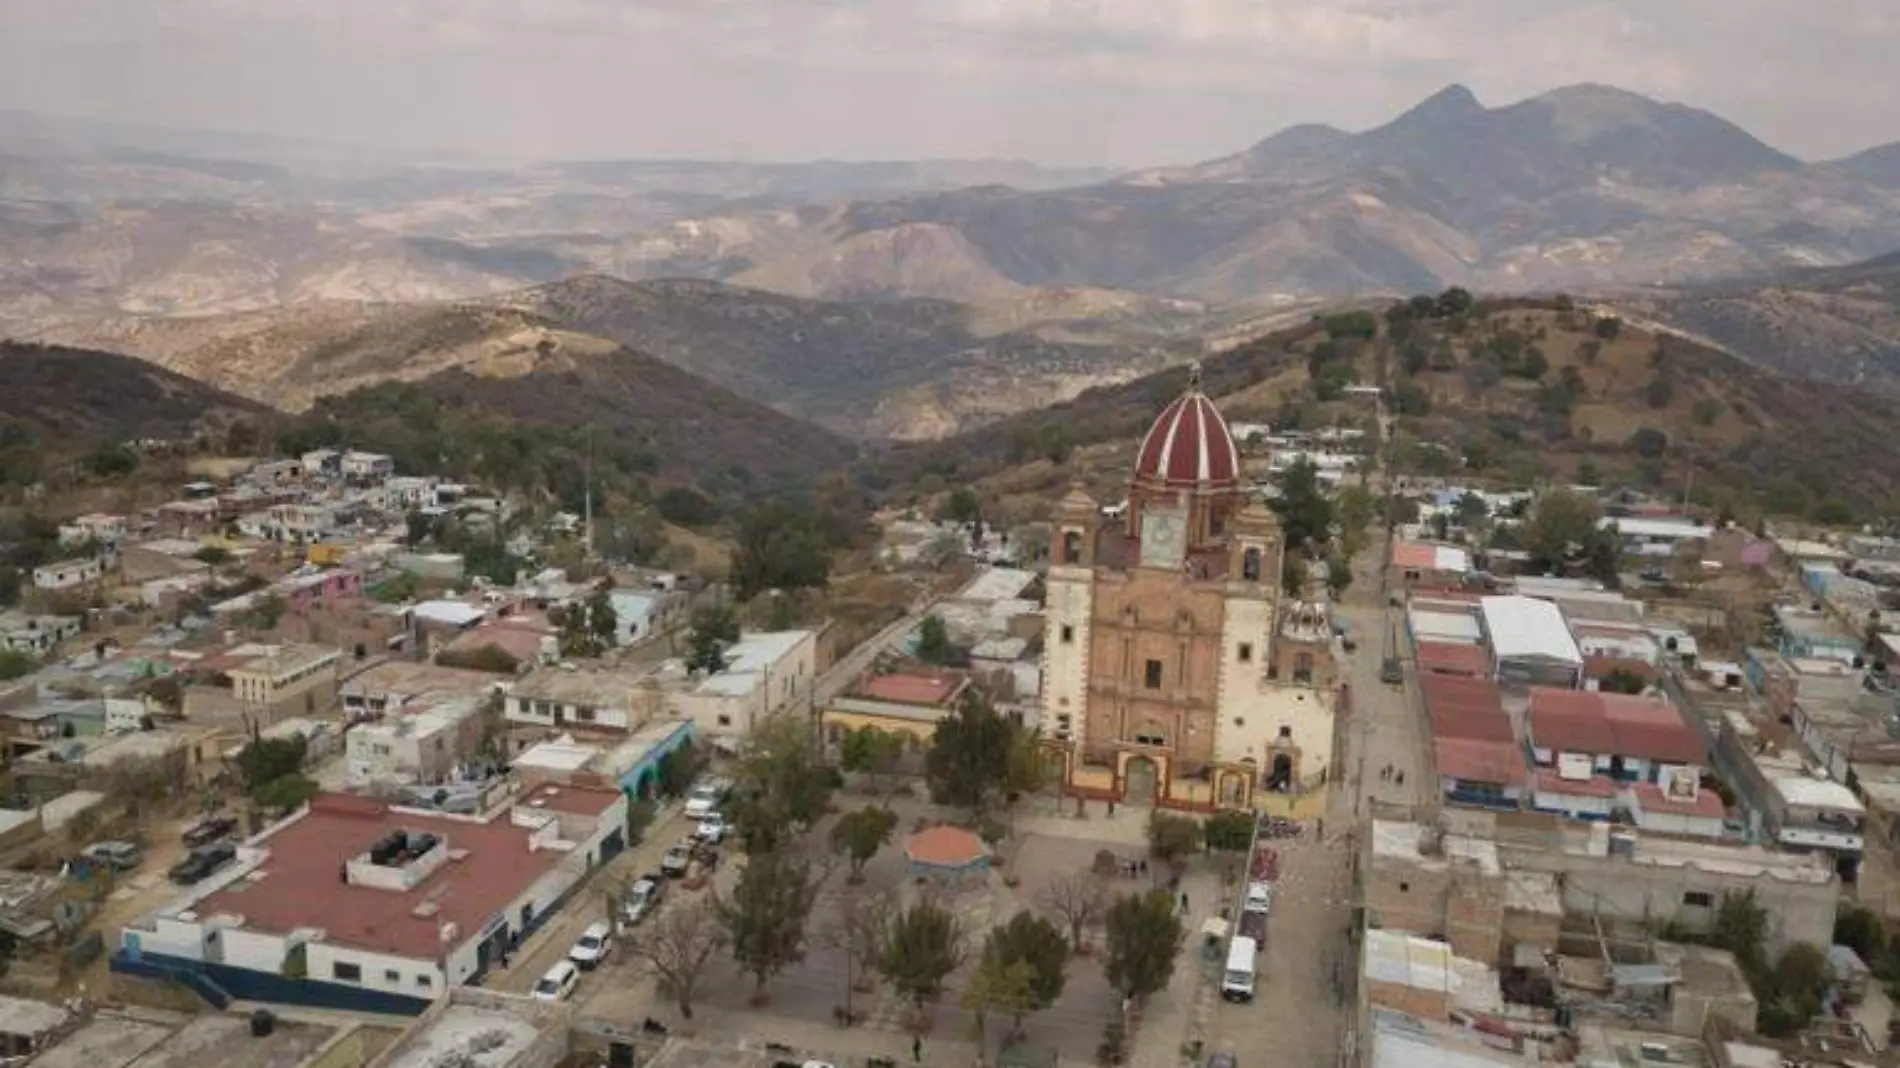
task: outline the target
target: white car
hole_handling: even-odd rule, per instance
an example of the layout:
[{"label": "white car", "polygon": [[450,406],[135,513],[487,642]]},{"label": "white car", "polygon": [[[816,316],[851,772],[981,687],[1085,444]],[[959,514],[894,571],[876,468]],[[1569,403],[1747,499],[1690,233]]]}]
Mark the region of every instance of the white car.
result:
[{"label": "white car", "polygon": [[613,933],[611,925],[605,922],[598,922],[588,927],[569,951],[568,960],[583,970],[592,970],[605,960],[611,951],[613,943]]},{"label": "white car", "polygon": [[695,836],[708,844],[721,844],[731,829],[722,813],[710,812],[699,822]]},{"label": "white car", "polygon": [[1243,904],[1243,911],[1264,914],[1270,913],[1273,897],[1273,888],[1270,883],[1259,881],[1248,884]]},{"label": "white car", "polygon": [[686,816],[690,819],[698,820],[714,812],[730,791],[730,784],[723,779],[707,780],[695,786],[688,795],[684,809]]},{"label": "white car", "polygon": [[666,884],[663,875],[655,874],[641,877],[628,891],[622,907],[622,914],[627,924],[638,924],[657,907],[664,894]]},{"label": "white car", "polygon": [[563,960],[555,965],[537,982],[532,991],[532,997],[537,1000],[553,1002],[566,1000],[571,997],[578,984],[580,976],[579,971],[572,962]]}]

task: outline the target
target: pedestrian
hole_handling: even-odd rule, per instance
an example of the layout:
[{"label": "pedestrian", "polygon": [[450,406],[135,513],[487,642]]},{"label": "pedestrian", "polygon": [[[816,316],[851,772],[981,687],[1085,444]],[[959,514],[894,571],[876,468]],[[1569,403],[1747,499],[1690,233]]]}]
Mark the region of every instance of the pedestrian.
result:
[{"label": "pedestrian", "polygon": [[1403,771],[1396,772],[1395,784],[1401,786],[1404,784],[1404,775]]},{"label": "pedestrian", "polygon": [[1146,877],[1149,873],[1149,869],[1147,860],[1143,857],[1139,862],[1139,875]]},{"label": "pedestrian", "polygon": [[1316,839],[1323,841],[1323,818],[1318,818],[1316,821]]},{"label": "pedestrian", "polygon": [[1183,891],[1180,896],[1180,909],[1183,915],[1188,913],[1190,909],[1189,895]]},{"label": "pedestrian", "polygon": [[922,1063],[922,1051],[923,1047],[922,1040],[920,1035],[913,1036],[912,1053],[914,1062],[918,1063]]}]

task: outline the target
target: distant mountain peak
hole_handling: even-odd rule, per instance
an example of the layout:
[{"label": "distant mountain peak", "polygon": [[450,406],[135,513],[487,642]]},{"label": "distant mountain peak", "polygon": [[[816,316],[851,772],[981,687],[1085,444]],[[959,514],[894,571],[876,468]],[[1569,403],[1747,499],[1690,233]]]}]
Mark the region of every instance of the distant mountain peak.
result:
[{"label": "distant mountain peak", "polygon": [[1462,84],[1455,83],[1445,87],[1419,103],[1395,120],[1401,122],[1408,120],[1456,120],[1485,115],[1487,110],[1470,89]]}]

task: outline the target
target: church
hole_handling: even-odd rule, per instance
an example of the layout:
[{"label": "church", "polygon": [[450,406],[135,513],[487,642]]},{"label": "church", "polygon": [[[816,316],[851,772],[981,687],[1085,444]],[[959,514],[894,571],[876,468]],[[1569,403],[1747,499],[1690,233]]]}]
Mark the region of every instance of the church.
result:
[{"label": "church", "polygon": [[1079,797],[1200,811],[1241,808],[1285,810],[1323,800],[1334,752],[1334,710],[1339,682],[1330,617],[1324,606],[1281,596],[1283,542],[1277,518],[1248,484],[1228,423],[1200,387],[1196,366],[1185,391],[1161,412],[1140,444],[1124,510],[1110,517],[1080,488],[1062,498],[1053,523],[1047,584],[1042,730],[1063,758],[1065,789]]}]

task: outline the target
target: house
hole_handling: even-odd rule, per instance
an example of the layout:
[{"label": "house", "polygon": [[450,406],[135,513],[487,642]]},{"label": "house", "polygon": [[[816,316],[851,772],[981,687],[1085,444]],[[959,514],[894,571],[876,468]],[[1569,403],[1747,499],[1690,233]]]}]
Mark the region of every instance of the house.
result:
[{"label": "house", "polygon": [[1582,676],[1583,658],[1560,609],[1554,603],[1520,595],[1483,597],[1479,604],[1485,635],[1492,649],[1493,674],[1505,685],[1516,687],[1535,685],[1575,688]]},{"label": "house", "polygon": [[1488,648],[1481,644],[1443,641],[1420,641],[1414,646],[1415,662],[1419,672],[1473,678],[1488,678],[1491,670],[1491,660]]},{"label": "house", "polygon": [[1430,730],[1435,770],[1442,794],[1450,803],[1515,809],[1522,800],[1527,779],[1522,752],[1517,747],[1510,718],[1504,709],[1502,693],[1496,681],[1427,673],[1420,676],[1418,686]]},{"label": "house", "polygon": [[1854,791],[1793,754],[1760,751],[1735,753],[1740,757],[1734,782],[1748,807],[1751,825],[1762,839],[1786,851],[1819,854],[1846,880],[1855,880],[1865,848],[1866,807]]},{"label": "house", "polygon": [[1624,556],[1671,557],[1681,548],[1687,549],[1696,543],[1704,543],[1716,532],[1713,527],[1691,519],[1670,517],[1605,516],[1600,522],[1601,527],[1617,533]]},{"label": "house", "polygon": [[221,735],[215,728],[183,725],[106,736],[101,735],[61,738],[17,759],[12,767],[17,787],[24,793],[44,802],[78,790],[114,791],[119,786],[118,777],[127,767],[148,766],[160,768],[170,791],[181,794],[202,785],[222,771]]},{"label": "house", "polygon": [[112,968],[133,974],[188,975],[209,980],[235,998],[360,1011],[418,1014],[450,988],[484,975],[510,946],[541,925],[590,872],[626,848],[627,797],[618,790],[594,786],[543,785],[493,816],[456,816],[343,795],[319,794],[306,807],[238,847],[238,862],[192,888],[160,910],[123,928]]},{"label": "house", "polygon": [[217,533],[227,518],[219,500],[215,498],[170,501],[159,506],[157,513],[157,527],[160,533],[173,537],[194,537]]},{"label": "house", "polygon": [[299,461],[308,477],[331,478],[340,475],[342,455],[339,451],[332,449],[317,449],[302,454]]},{"label": "house", "polygon": [[840,746],[846,732],[868,728],[902,736],[912,752],[921,752],[932,743],[937,723],[955,711],[971,683],[961,675],[896,673],[868,676],[826,705],[820,712],[820,728],[827,747]]},{"label": "house", "polygon": [[515,684],[505,703],[505,718],[511,723],[566,729],[629,731],[638,728],[659,711],[659,698],[653,686],[642,686],[649,674],[643,670],[603,669],[581,669],[556,665],[539,668]]},{"label": "house", "polygon": [[82,628],[82,620],[76,616],[37,615],[31,616],[16,612],[0,612],[0,649],[25,653],[39,658],[51,652],[58,643],[77,636]]},{"label": "house", "polygon": [[418,712],[392,715],[375,722],[359,723],[346,733],[346,772],[353,786],[432,785],[465,778],[461,772],[476,758],[486,730],[484,699],[462,698],[433,705]]},{"label": "house", "polygon": [[351,450],[344,453],[339,462],[339,468],[343,477],[354,482],[369,482],[387,478],[395,473],[395,461],[388,455]]},{"label": "house", "polygon": [[816,632],[808,630],[749,633],[723,651],[725,665],[720,671],[706,675],[686,675],[681,667],[664,675],[668,713],[693,721],[698,732],[716,739],[737,740],[759,723],[788,710],[803,710],[810,702],[815,681]]},{"label": "house", "polygon": [[1810,605],[1777,604],[1773,610],[1774,624],[1780,635],[1775,643],[1776,651],[1786,658],[1829,658],[1852,664],[1861,656],[1861,640],[1836,626],[1824,610]]},{"label": "house", "polygon": [[616,616],[615,645],[626,646],[645,640],[669,628],[683,609],[686,600],[681,595],[657,590],[641,591],[614,588],[608,595]]},{"label": "house", "polygon": [[68,523],[61,524],[58,531],[58,544],[63,547],[79,546],[92,541],[114,547],[128,534],[130,522],[127,516],[105,513],[91,513],[77,517]]},{"label": "house", "polygon": [[300,460],[270,460],[257,463],[245,474],[245,479],[257,485],[278,485],[299,482],[305,477],[305,468]]},{"label": "house", "polygon": [[1655,814],[1679,830],[1690,819],[1698,830],[1720,834],[1723,809],[1718,797],[1700,790],[1701,774],[1706,760],[1701,736],[1668,701],[1653,697],[1532,687],[1524,720],[1527,739],[1537,771],[1533,807],[1577,819],[1608,820],[1618,811]]},{"label": "house", "polygon": [[278,581],[273,587],[284,600],[287,611],[297,615],[307,615],[317,609],[340,610],[362,596],[363,575],[352,569],[334,568],[326,570],[301,570]]},{"label": "house", "polygon": [[319,541],[336,529],[339,524],[335,511],[325,505],[305,503],[281,503],[272,505],[261,512],[242,517],[239,521],[239,530],[246,535],[268,541],[298,544],[306,544]]},{"label": "house", "polygon": [[321,644],[255,644],[230,650],[230,666],[221,673],[229,682],[228,690],[221,685],[202,685],[189,688],[185,695],[185,714],[188,718],[238,715],[264,726],[292,716],[312,716],[329,710],[336,701],[338,668],[344,658],[341,649]]},{"label": "house", "polygon": [[1453,546],[1410,541],[1394,536],[1388,567],[1390,586],[1403,589],[1457,587],[1473,572],[1470,556],[1464,549]]},{"label": "house", "polygon": [[43,591],[58,591],[83,589],[102,582],[106,576],[108,565],[103,557],[68,559],[36,567],[33,572],[34,587]]},{"label": "house", "polygon": [[408,704],[420,707],[467,698],[484,699],[497,690],[498,676],[482,671],[431,664],[392,660],[372,666],[345,679],[338,688],[345,714],[352,720],[372,719],[399,712]]}]

